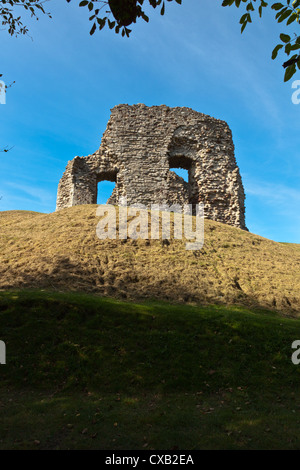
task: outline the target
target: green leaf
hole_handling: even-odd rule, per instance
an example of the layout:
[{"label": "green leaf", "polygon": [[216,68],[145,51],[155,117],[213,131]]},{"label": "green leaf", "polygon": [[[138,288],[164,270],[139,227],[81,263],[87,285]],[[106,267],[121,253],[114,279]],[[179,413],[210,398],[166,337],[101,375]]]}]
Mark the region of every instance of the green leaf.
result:
[{"label": "green leaf", "polygon": [[285,82],[289,81],[296,72],[296,64],[293,64],[288,67],[287,67],[284,78],[284,82]]},{"label": "green leaf", "polygon": [[277,57],[278,53],[278,52],[282,47],[283,49],[283,45],[282,44],[278,44],[274,49],[272,53],[272,58],[273,60]]},{"label": "green leaf", "polygon": [[292,45],[291,44],[290,51],[294,51],[300,49],[300,44],[294,43],[296,44]]},{"label": "green leaf", "polygon": [[234,0],[224,0],[222,4],[223,7],[227,6],[231,6],[234,2]]},{"label": "green leaf", "polygon": [[291,38],[289,35],[285,34],[281,33],[283,34],[280,34],[280,39],[285,43],[286,43],[290,42]]},{"label": "green leaf", "polygon": [[274,4],[273,4],[271,8],[275,10],[279,10],[283,8],[284,6],[284,5],[280,3],[276,3]]},{"label": "green leaf", "polygon": [[287,22],[287,26],[288,25],[295,21],[296,19],[297,21],[297,17],[298,17],[296,13],[292,13],[290,17]]},{"label": "green leaf", "polygon": [[285,11],[277,20],[279,24],[280,23],[282,22],[291,15],[292,11],[290,10]]},{"label": "green leaf", "polygon": [[94,23],[90,31],[90,35],[93,35],[95,33],[96,29],[96,23]]},{"label": "green leaf", "polygon": [[241,17],[240,22],[240,24],[242,24],[246,21],[248,14],[246,13]]},{"label": "green leaf", "polygon": [[247,24],[247,22],[246,22],[242,25],[241,30],[241,34],[243,32]]},{"label": "green leaf", "polygon": [[291,45],[289,42],[288,44],[286,44],[285,48],[285,52],[288,56],[290,53],[291,49]]}]

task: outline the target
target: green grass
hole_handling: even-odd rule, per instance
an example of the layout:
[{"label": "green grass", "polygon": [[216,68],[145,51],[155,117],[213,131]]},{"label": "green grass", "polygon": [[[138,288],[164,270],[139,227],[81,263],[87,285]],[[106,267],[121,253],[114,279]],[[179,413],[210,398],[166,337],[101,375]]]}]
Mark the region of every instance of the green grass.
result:
[{"label": "green grass", "polygon": [[288,318],[266,310],[251,310],[244,307],[207,306],[203,307],[163,303],[164,302],[131,303],[84,294],[63,294],[41,291],[0,292],[0,339],[5,341],[7,349],[7,365],[0,366],[0,449],[68,449],[100,448],[108,449],[300,449],[299,425],[300,421],[300,368],[291,363],[291,344],[296,339],[300,339],[299,320]]}]

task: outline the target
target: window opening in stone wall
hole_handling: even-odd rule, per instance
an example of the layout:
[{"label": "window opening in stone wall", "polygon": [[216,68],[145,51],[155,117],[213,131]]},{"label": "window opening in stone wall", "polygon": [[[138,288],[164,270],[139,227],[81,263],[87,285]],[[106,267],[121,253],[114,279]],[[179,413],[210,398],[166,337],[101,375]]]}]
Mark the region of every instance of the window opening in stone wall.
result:
[{"label": "window opening in stone wall", "polygon": [[170,171],[174,172],[179,176],[183,178],[185,182],[187,182],[190,187],[191,177],[191,173],[192,161],[190,158],[180,155],[176,155],[174,156],[169,156],[169,161]]},{"label": "window opening in stone wall", "polygon": [[170,169],[171,171],[175,171],[175,173],[184,178],[185,181],[188,181],[189,177],[189,171],[192,165],[192,160],[189,158],[182,155],[171,155],[173,156],[169,156],[169,163]]},{"label": "window opening in stone wall", "polygon": [[115,172],[104,172],[106,173],[99,174],[97,178],[98,182],[97,183],[97,204],[107,204],[109,199],[112,195],[116,185],[116,179],[117,173]]},{"label": "window opening in stone wall", "polygon": [[180,168],[176,168],[170,168],[170,171],[172,171],[184,179],[184,181],[188,182],[189,178],[189,175],[188,170]]},{"label": "window opening in stone wall", "polygon": [[188,203],[193,205],[193,215],[195,212],[195,206],[198,202],[198,188],[197,184],[195,180],[195,162],[191,159],[183,155],[174,154],[169,156],[169,161],[170,171],[175,172],[178,176],[182,177],[187,184],[188,198]]},{"label": "window opening in stone wall", "polygon": [[112,196],[113,191],[117,183],[106,180],[103,180],[98,183],[97,188],[97,204],[107,204],[108,199]]}]

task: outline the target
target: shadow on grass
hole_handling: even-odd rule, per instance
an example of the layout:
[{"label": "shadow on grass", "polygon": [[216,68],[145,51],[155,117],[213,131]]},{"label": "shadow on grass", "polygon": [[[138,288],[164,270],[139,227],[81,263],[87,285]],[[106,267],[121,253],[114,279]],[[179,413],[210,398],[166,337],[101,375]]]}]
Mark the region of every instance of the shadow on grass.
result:
[{"label": "shadow on grass", "polygon": [[44,291],[0,292],[0,338],[7,343],[7,365],[1,368],[0,409],[0,448],[93,448],[116,449],[151,448],[157,449],[226,448],[297,448],[300,404],[299,369],[291,363],[291,344],[299,335],[299,321],[281,317],[275,313],[238,307],[173,305],[163,302],[133,303],[83,294],[62,294]]}]

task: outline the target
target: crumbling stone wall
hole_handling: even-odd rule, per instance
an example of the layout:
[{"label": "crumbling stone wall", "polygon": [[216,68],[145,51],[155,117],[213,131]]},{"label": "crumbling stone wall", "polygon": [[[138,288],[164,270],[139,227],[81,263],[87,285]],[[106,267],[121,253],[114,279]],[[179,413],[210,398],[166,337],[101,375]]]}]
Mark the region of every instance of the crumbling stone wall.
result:
[{"label": "crumbling stone wall", "polygon": [[[108,203],[121,204],[127,197],[127,204],[142,203],[147,205],[154,204],[181,204],[203,202],[205,217],[244,229],[245,225],[245,209],[244,204],[245,196],[240,174],[235,158],[231,131],[225,122],[187,108],[170,108],[164,105],[149,107],[142,104],[132,105],[119,105],[114,107],[98,151],[86,157],[76,157],[69,162],[59,184],[57,199],[57,210],[79,204],[95,204],[97,200],[97,183],[103,180],[116,181],[116,186]],[[183,168],[188,170],[189,178],[187,183],[169,168]]]}]

